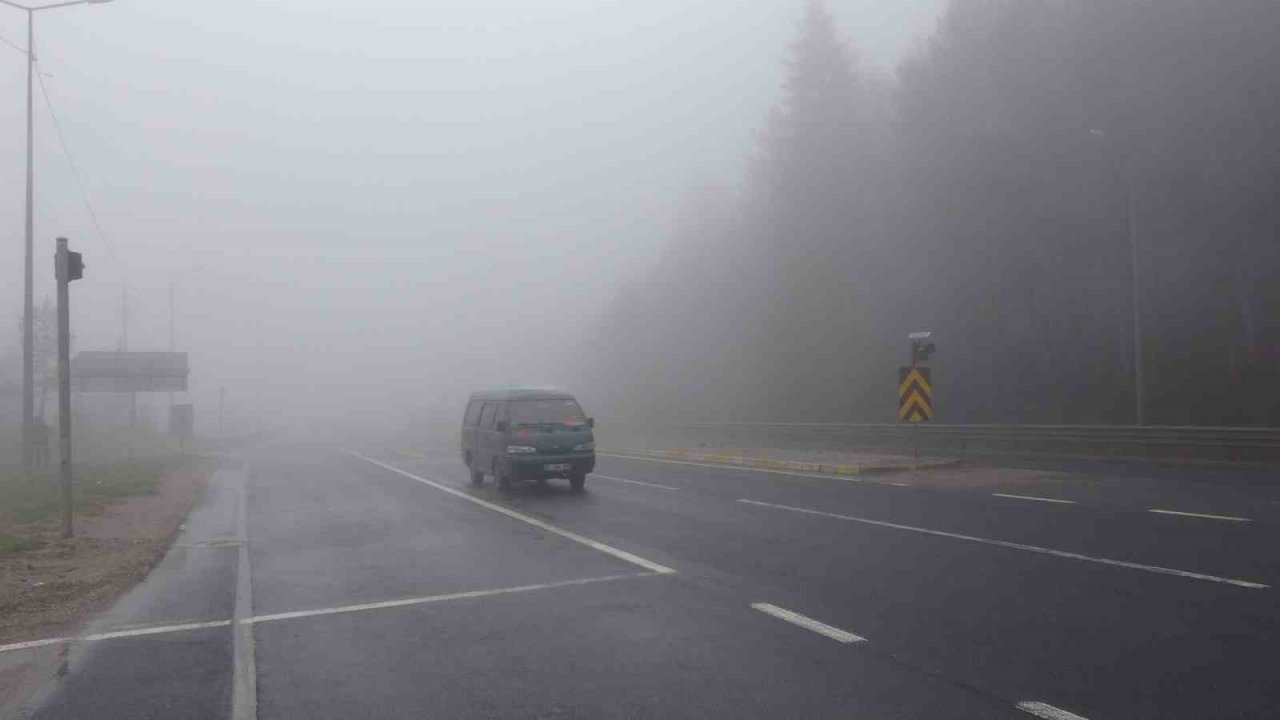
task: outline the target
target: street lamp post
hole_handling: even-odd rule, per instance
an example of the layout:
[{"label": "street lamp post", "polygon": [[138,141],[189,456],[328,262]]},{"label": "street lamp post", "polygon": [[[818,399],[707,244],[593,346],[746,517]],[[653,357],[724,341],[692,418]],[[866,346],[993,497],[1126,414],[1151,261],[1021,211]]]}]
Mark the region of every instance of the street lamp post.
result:
[{"label": "street lamp post", "polygon": [[[171,273],[169,279],[169,338],[168,349],[170,353],[175,352],[175,313],[174,309],[175,305],[174,301],[175,295],[175,281],[178,276],[203,269],[202,265],[196,265],[189,268]],[[174,403],[174,394],[171,390],[168,394],[169,405],[170,423],[172,423],[172,418]]]},{"label": "street lamp post", "polygon": [[28,23],[27,74],[27,117],[25,236],[23,323],[23,409],[22,454],[24,474],[29,481],[32,476],[32,435],[34,420],[33,248],[34,220],[33,215],[34,193],[33,104],[33,90],[35,55],[34,44],[34,16],[36,12],[75,5],[105,3],[111,0],[73,0],[38,6],[28,6],[9,0],[0,0],[2,4],[27,13]]},{"label": "street lamp post", "polygon": [[[1142,427],[1146,424],[1145,401],[1145,382],[1140,283],[1140,259],[1138,245],[1139,215],[1132,157],[1128,152],[1124,152],[1123,157],[1127,197],[1128,237],[1130,248],[1130,270],[1134,382],[1135,424]],[[1092,136],[1110,140],[1110,136],[1101,129],[1091,129],[1088,133]]]}]

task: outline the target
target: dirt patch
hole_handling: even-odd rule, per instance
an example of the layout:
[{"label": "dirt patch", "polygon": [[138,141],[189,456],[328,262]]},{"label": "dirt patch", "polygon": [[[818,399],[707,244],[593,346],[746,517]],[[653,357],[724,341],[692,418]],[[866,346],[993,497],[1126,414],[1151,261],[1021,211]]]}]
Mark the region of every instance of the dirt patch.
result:
[{"label": "dirt patch", "polygon": [[23,536],[34,539],[40,547],[0,556],[0,644],[73,635],[90,615],[103,609],[142,578],[161,559],[197,495],[201,483],[217,465],[209,461],[200,461],[166,475],[151,494],[120,499],[106,506],[99,514],[75,516],[76,538],[61,540],[57,523],[47,522],[23,527]]}]

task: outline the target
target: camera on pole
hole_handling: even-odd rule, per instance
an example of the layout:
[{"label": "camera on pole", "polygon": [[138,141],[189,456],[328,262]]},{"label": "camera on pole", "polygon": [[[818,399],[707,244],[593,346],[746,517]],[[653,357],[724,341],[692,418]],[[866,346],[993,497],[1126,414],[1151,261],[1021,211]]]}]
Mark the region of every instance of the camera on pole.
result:
[{"label": "camera on pole", "polygon": [[924,331],[910,333],[909,338],[911,345],[911,365],[916,366],[928,362],[929,357],[935,352],[936,348],[935,344],[930,341],[931,331]]}]

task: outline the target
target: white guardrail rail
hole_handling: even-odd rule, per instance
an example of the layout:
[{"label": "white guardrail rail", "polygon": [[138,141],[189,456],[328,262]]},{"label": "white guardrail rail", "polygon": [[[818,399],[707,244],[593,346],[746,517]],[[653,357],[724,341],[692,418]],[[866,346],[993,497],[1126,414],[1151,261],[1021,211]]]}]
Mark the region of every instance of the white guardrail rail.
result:
[{"label": "white guardrail rail", "polygon": [[1006,455],[1012,454],[1132,458],[1280,464],[1280,428],[1160,426],[1023,425],[763,423],[733,422],[705,423],[611,423],[605,419],[597,428],[603,444],[613,449],[665,449],[765,447],[814,450],[918,450],[923,453],[957,456]]}]

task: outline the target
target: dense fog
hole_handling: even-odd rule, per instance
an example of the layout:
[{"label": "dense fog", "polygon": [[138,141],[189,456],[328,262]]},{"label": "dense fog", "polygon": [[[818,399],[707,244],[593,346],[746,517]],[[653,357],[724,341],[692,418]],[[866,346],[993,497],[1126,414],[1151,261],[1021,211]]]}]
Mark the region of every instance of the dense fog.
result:
[{"label": "dense fog", "polygon": [[1205,3],[1191,0],[954,0],[929,39],[904,59],[887,82],[836,23],[845,7],[811,4],[785,57],[786,74],[769,125],[741,182],[690,192],[671,244],[656,270],[632,280],[615,303],[589,366],[623,411],[658,419],[891,422],[894,417],[896,366],[908,363],[907,333],[931,329],[938,353],[931,359],[938,421],[1124,425],[1135,422],[1135,356],[1142,357],[1147,424],[1276,424],[1280,357],[1280,220],[1274,199],[1280,187],[1280,5],[1262,0]]},{"label": "dense fog", "polygon": [[[567,385],[601,421],[682,419],[889,423],[908,331],[932,330],[939,350],[932,360],[939,422],[1133,423],[1134,241],[1149,424],[1275,424],[1280,357],[1280,216],[1274,203],[1280,181],[1280,6],[1267,0],[1010,0],[622,2],[235,2],[207,6],[122,0],[36,15],[36,304],[53,295],[52,240],[61,234],[86,256],[86,278],[72,286],[74,351],[123,349],[135,350],[167,350],[189,351],[199,432],[403,425],[460,413],[467,392],[490,385]],[[1,401],[10,420],[20,404],[20,315],[25,141],[25,17],[0,12],[0,230]],[[144,421],[163,426],[166,396],[144,397]]]}]

